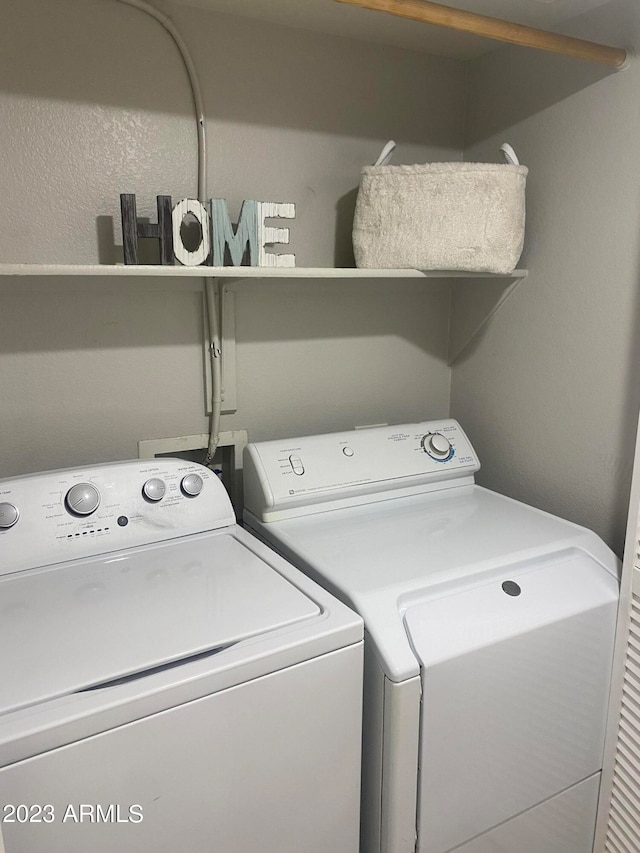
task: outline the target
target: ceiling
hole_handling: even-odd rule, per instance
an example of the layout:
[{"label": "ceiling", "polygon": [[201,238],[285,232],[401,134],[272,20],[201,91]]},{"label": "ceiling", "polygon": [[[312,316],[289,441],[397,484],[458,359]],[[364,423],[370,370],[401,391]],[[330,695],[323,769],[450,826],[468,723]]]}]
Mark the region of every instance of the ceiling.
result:
[{"label": "ceiling", "polygon": [[[283,25],[391,45],[413,50],[465,59],[474,58],[495,48],[496,42],[443,28],[402,19],[383,13],[350,6],[330,0],[172,0],[179,4],[232,14]],[[443,4],[544,29],[552,29],[599,6],[605,5],[610,0],[461,0],[438,0]],[[571,35],[570,27],[565,33]]]}]

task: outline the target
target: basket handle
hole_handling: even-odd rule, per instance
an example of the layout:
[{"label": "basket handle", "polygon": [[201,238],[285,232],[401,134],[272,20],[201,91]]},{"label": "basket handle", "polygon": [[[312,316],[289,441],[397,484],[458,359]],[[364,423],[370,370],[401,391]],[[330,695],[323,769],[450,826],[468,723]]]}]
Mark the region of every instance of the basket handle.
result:
[{"label": "basket handle", "polygon": [[388,164],[392,158],[393,152],[396,146],[396,142],[390,139],[383,148],[379,156],[375,162],[373,166],[384,166]]},{"label": "basket handle", "polygon": [[[389,164],[396,146],[396,141],[390,140],[383,148],[380,154],[374,164],[374,166],[384,166]],[[518,166],[520,162],[512,146],[505,142],[499,147],[507,164]]]},{"label": "basket handle", "polygon": [[520,162],[514,150],[511,145],[507,143],[503,143],[500,147],[502,153],[507,164],[518,166]]}]

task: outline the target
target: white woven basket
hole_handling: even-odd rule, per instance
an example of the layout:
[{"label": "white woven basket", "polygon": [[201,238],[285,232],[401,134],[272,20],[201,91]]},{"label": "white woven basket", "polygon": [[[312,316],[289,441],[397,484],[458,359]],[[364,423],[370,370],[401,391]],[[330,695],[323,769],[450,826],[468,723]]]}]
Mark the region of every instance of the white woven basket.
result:
[{"label": "white woven basket", "polygon": [[365,268],[413,268],[427,270],[458,270],[497,273],[508,273],[514,270],[521,255],[524,241],[526,167],[512,164],[518,162],[510,148],[503,146],[511,152],[509,164],[461,163],[439,163],[395,166],[383,165],[368,166],[363,169],[354,218],[353,241],[356,265]]}]

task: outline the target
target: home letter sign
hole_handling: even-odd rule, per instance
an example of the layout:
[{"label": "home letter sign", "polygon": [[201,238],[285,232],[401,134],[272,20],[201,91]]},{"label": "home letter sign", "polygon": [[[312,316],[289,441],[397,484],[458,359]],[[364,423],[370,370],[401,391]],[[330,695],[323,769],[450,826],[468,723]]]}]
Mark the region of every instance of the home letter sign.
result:
[{"label": "home letter sign", "polygon": [[[161,265],[172,265],[177,261],[186,266],[210,265],[223,267],[227,256],[232,266],[241,266],[245,260],[249,266],[295,267],[295,255],[275,253],[267,250],[270,246],[289,243],[289,228],[267,226],[266,219],[295,219],[295,205],[291,203],[264,202],[249,200],[243,202],[238,223],[235,228],[230,220],[226,199],[210,198],[208,209],[197,199],[182,199],[172,207],[171,196],[157,196],[158,224],[148,223],[137,218],[135,194],[121,194],[121,206],[124,260],[125,264],[138,264],[138,237],[159,239]],[[183,225],[189,219],[198,223],[200,239],[196,247],[187,248],[183,240]]]}]

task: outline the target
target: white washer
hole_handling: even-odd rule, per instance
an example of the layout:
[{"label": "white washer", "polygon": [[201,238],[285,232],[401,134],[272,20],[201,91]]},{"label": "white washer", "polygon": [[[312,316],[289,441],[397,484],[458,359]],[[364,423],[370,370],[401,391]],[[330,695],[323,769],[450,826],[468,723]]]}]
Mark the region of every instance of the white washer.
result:
[{"label": "white washer", "polygon": [[480,464],[460,425],[448,420],[250,444],[245,457],[245,523],[268,543],[360,613],[365,619],[365,677],[362,836],[361,853],[446,853],[591,853],[600,772],[618,593],[618,560],[598,537],[590,531],[477,486],[473,481]]},{"label": "white washer", "polygon": [[3,836],[6,853],[177,853],[298,853],[302,851],[357,853],[359,818],[363,628],[359,617],[235,524],[231,503],[217,477],[206,468],[179,460],[164,459],[53,472],[0,481],[0,850]]}]

